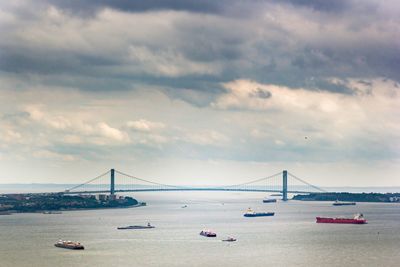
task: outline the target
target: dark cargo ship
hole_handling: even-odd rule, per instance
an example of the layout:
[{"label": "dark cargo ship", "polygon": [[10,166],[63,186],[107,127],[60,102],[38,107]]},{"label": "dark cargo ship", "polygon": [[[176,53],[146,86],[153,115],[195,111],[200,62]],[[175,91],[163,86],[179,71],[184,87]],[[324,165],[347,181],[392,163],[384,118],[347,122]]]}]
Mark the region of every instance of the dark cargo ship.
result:
[{"label": "dark cargo ship", "polygon": [[337,200],[331,205],[336,206],[343,206],[352,205],[356,205],[356,203],[354,202],[342,202]]}]

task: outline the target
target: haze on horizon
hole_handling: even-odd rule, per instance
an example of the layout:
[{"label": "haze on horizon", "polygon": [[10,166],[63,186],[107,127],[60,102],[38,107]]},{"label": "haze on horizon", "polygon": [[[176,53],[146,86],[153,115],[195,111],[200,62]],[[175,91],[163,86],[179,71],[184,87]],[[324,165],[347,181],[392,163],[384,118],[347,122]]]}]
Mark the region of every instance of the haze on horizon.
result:
[{"label": "haze on horizon", "polygon": [[211,0],[84,1],[36,0],[32,1],[1,1],[0,9],[0,183],[73,183],[82,182],[113,168],[153,181],[172,184],[233,184],[270,175],[285,169],[314,184],[322,186],[400,186],[400,5],[398,1],[358,0],[263,1]]}]

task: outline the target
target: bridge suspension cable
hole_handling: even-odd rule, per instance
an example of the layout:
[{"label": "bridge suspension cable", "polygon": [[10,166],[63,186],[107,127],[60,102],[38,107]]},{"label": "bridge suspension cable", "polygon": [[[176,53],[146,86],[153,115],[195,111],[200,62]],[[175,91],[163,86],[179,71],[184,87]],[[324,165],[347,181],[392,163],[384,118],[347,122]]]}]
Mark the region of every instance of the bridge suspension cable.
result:
[{"label": "bridge suspension cable", "polygon": [[[114,182],[114,172],[123,178],[129,178],[127,183],[122,183],[121,179],[118,179],[119,188],[115,188],[115,192],[152,191],[185,190],[199,190],[246,191],[250,191],[281,192],[315,192],[315,190],[322,192],[327,192],[327,191],[319,187],[309,183],[287,171],[287,175],[291,178],[290,181],[296,181],[295,184],[288,184],[288,180],[285,175],[285,171],[281,172],[265,177],[260,178],[243,183],[226,186],[220,186],[198,187],[173,185],[165,184],[151,181],[144,179],[116,170],[112,169],[81,184],[72,187],[64,191],[71,193],[94,192],[113,192],[114,187],[117,183]],[[298,186],[298,182],[307,186],[306,190],[294,190]],[[105,183],[100,178],[104,177],[109,174],[109,177]],[[88,190],[74,190],[78,188],[84,188]],[[283,179],[283,184],[279,178],[282,175]],[[93,186],[101,186],[102,188],[96,188]],[[292,189],[288,189],[289,186]]]},{"label": "bridge suspension cable", "polygon": [[94,181],[99,179],[104,176],[110,173],[110,170],[96,177],[81,184],[75,186],[66,190],[67,191],[71,191],[78,188],[88,184]]},{"label": "bridge suspension cable", "polygon": [[293,178],[309,186],[310,186],[310,187],[322,192],[327,192],[327,191],[317,186],[311,184],[296,176],[288,172],[288,175]]},{"label": "bridge suspension cable", "polygon": [[121,172],[117,170],[115,170],[115,173],[117,173],[121,175],[125,176],[129,178],[134,179],[147,183],[160,186],[166,187],[170,187],[180,189],[185,189],[189,187],[180,186],[170,185],[154,182],[150,181],[137,177]]},{"label": "bridge suspension cable", "polygon": [[244,183],[227,186],[224,186],[224,188],[237,187],[243,186],[256,183],[262,181],[271,179],[276,177],[277,176],[282,174],[282,172],[278,172],[278,173],[265,177],[254,180]]}]

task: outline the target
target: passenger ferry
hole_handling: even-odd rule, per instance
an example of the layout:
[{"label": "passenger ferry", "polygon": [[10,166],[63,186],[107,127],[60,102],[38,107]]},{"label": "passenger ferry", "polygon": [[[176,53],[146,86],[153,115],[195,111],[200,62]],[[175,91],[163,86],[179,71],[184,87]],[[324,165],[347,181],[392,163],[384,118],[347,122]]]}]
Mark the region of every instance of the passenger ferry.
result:
[{"label": "passenger ferry", "polygon": [[216,233],[210,230],[202,230],[200,233],[200,235],[207,237],[216,237],[217,235]]}]

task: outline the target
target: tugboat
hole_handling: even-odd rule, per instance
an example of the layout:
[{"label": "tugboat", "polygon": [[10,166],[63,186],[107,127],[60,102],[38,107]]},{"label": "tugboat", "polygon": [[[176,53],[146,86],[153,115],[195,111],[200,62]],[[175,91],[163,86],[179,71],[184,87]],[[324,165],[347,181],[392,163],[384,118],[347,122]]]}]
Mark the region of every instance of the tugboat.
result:
[{"label": "tugboat", "polygon": [[68,249],[77,250],[83,250],[84,248],[84,246],[80,244],[82,243],[77,242],[61,240],[59,240],[54,244],[56,247]]},{"label": "tugboat", "polygon": [[273,212],[256,212],[254,211],[250,208],[248,208],[248,209],[244,215],[242,216],[247,217],[251,217],[268,216],[274,216],[275,213]]},{"label": "tugboat", "polygon": [[342,202],[337,200],[331,205],[335,206],[339,206],[352,205],[356,205],[356,203],[354,202]]},{"label": "tugboat", "polygon": [[264,200],[263,198],[263,203],[276,203],[277,201],[277,199],[269,198],[265,198]]},{"label": "tugboat", "polygon": [[224,242],[233,242],[237,240],[238,239],[236,239],[232,237],[228,237],[228,238],[221,240]]},{"label": "tugboat", "polygon": [[200,235],[207,237],[216,237],[217,235],[216,233],[210,230],[202,230],[200,233]]},{"label": "tugboat", "polygon": [[149,223],[146,225],[135,225],[131,226],[117,227],[118,230],[135,229],[151,229],[156,227],[154,226],[153,226]]},{"label": "tugboat", "polygon": [[366,224],[367,222],[367,221],[363,216],[363,214],[357,214],[353,217],[355,218],[332,218],[320,217],[316,217],[316,222],[319,223],[328,223],[347,224]]}]

